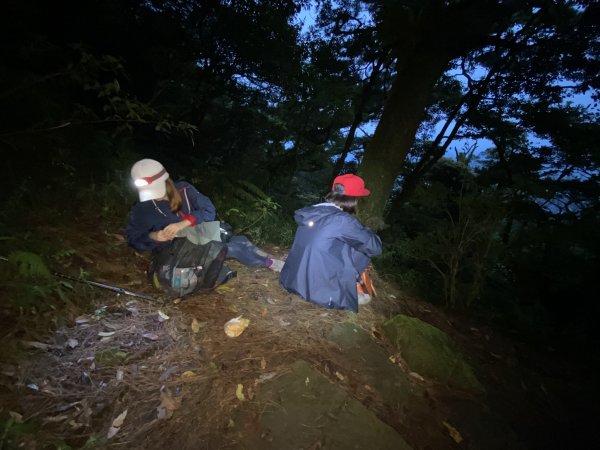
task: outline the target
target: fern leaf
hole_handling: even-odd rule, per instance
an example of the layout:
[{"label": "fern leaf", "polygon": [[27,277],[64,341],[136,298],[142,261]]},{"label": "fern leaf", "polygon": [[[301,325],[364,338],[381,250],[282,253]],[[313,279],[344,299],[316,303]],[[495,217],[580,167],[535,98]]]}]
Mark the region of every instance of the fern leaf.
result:
[{"label": "fern leaf", "polygon": [[41,257],[35,253],[24,251],[14,251],[8,255],[8,262],[16,268],[20,275],[28,277],[35,277],[47,279],[51,278],[51,273]]}]

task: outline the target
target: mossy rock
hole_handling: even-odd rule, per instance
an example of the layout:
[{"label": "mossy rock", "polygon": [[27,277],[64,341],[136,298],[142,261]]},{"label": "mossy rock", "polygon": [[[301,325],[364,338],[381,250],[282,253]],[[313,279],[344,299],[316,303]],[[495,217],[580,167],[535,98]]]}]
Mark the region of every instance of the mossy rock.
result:
[{"label": "mossy rock", "polygon": [[437,328],[418,319],[402,315],[398,315],[384,323],[383,327],[387,336],[398,349],[411,370],[427,378],[431,378],[454,387],[477,393],[485,391],[474,373],[473,369],[465,360],[447,334]]}]

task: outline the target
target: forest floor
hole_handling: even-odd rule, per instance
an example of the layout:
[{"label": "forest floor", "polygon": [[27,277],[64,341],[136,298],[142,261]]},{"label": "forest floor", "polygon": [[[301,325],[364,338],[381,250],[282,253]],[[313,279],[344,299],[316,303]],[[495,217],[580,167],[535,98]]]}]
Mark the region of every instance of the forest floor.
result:
[{"label": "forest floor", "polygon": [[[0,344],[0,417],[4,418],[0,432],[0,449],[16,448],[239,449],[517,449],[589,449],[598,416],[598,387],[593,371],[553,351],[534,349],[496,333],[489,328],[446,313],[422,301],[406,296],[391,284],[374,276],[378,296],[357,314],[320,308],[284,291],[278,284],[278,274],[267,269],[246,267],[234,261],[227,261],[238,277],[208,294],[156,303],[84,285],[75,288],[87,300],[67,303],[61,310],[16,313],[5,301],[2,306]],[[426,379],[408,368],[400,353],[386,339],[381,327],[383,321],[400,313],[419,318],[446,332],[459,346],[487,391],[475,396]],[[148,258],[129,249],[118,231],[78,225],[79,230],[43,227],[35,232],[75,250],[61,270],[64,274],[83,268],[92,280],[159,297],[145,281]],[[226,336],[223,325],[238,315],[249,320],[249,326],[236,338]],[[286,249],[266,249],[282,257]]]}]

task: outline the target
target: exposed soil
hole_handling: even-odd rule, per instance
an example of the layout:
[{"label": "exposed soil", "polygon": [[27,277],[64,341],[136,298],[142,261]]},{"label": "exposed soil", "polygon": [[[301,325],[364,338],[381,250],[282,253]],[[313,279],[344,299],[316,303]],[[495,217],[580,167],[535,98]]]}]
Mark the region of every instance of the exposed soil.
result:
[{"label": "exposed soil", "polygon": [[[164,299],[144,280],[148,257],[130,250],[117,231],[87,226],[84,231],[42,228],[38,233],[77,251],[59,271],[76,276],[80,267],[89,273],[87,278],[166,300],[155,303],[83,285],[74,290],[81,298],[44,313],[18,312],[4,298],[2,316],[2,372],[0,376],[0,402],[4,428],[0,448],[55,448],[61,442],[72,448],[217,449],[293,448],[298,449],[352,448],[475,449],[566,449],[589,448],[598,411],[598,390],[592,372],[573,365],[560,355],[535,351],[477,324],[449,315],[422,301],[408,297],[393,286],[373,275],[379,296],[357,314],[317,307],[279,288],[277,274],[267,269],[246,267],[234,261],[227,261],[239,276],[213,292],[180,300]],[[487,391],[479,395],[458,391],[415,374],[385,337],[380,325],[398,312],[417,317],[447,332],[459,345]],[[250,320],[247,330],[232,339],[223,332],[225,323],[238,315]],[[285,249],[270,248],[271,253],[282,255]]]}]

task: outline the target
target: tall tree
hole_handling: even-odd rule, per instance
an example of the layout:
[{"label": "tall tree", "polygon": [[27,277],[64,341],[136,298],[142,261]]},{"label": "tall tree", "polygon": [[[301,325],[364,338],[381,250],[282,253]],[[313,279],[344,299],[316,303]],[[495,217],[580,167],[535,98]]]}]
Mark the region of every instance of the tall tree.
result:
[{"label": "tall tree", "polygon": [[[392,89],[387,97],[381,118],[360,167],[360,172],[375,190],[362,209],[365,218],[370,225],[377,227],[383,225],[383,213],[389,195],[414,144],[416,134],[428,108],[434,100],[432,91],[445,72],[460,58],[466,58],[466,66],[486,71],[492,77],[479,84],[479,89],[467,94],[457,110],[461,113],[455,120],[464,123],[469,116],[478,110],[481,98],[495,92],[494,83],[501,84],[512,78],[513,90],[511,94],[505,89],[506,98],[522,95],[526,92],[543,96],[548,94],[542,87],[553,88],[548,82],[553,77],[567,79],[579,69],[579,75],[594,73],[593,55],[597,53],[598,30],[590,19],[594,14],[594,6],[588,2],[546,1],[432,1],[423,2],[397,1],[367,2],[377,30],[377,37],[383,46],[390,46],[395,58],[395,70]],[[523,73],[514,73],[510,59],[530,60],[530,67]],[[527,27],[527,39],[519,40],[514,36]],[[547,61],[557,61],[557,66]]]}]

